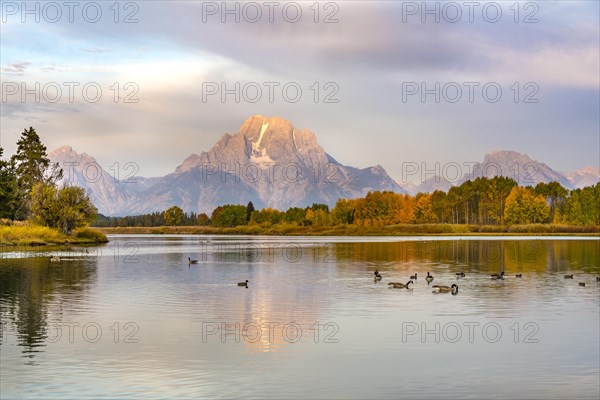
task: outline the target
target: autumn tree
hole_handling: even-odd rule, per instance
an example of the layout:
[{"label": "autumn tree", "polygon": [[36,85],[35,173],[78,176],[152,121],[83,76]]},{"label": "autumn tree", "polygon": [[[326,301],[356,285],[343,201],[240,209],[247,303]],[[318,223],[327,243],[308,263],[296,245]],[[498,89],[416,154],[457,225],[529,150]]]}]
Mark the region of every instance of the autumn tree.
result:
[{"label": "autumn tree", "polygon": [[518,187],[514,187],[507,198],[504,219],[507,224],[511,225],[516,224],[539,223],[546,222],[550,214],[550,208],[546,202],[545,198],[541,195],[536,196],[533,190],[529,188]]},{"label": "autumn tree", "polygon": [[600,225],[600,182],[595,185],[571,191],[566,201],[565,208],[566,219],[569,224],[578,225]]},{"label": "autumn tree", "polygon": [[355,202],[354,200],[340,199],[336,202],[335,208],[331,211],[336,222],[344,224],[351,224],[354,222]]},{"label": "autumn tree", "polygon": [[210,221],[208,215],[205,213],[200,213],[197,218],[197,225],[201,226],[205,226],[209,225]]},{"label": "autumn tree", "polygon": [[431,198],[431,195],[427,194],[423,194],[419,193],[415,198],[416,202],[414,211],[415,221],[417,223],[434,223],[438,221],[437,217],[433,209]]},{"label": "autumn tree", "polygon": [[277,224],[284,220],[285,214],[281,211],[270,208],[265,208],[258,211],[253,211],[250,221],[251,224],[256,224],[264,226],[268,226],[272,225]]},{"label": "autumn tree", "polygon": [[534,189],[536,194],[542,195],[547,201],[550,207],[550,221],[556,223],[561,222],[561,217],[564,213],[568,194],[568,190],[559,183],[557,182],[551,182],[549,183],[539,182]]},{"label": "autumn tree", "polygon": [[183,210],[179,207],[174,205],[165,211],[164,217],[166,225],[176,226],[181,224],[184,218],[184,214]]},{"label": "autumn tree", "polygon": [[284,222],[291,224],[296,224],[301,225],[305,224],[306,218],[307,208],[292,207],[285,211]]},{"label": "autumn tree", "polygon": [[66,234],[70,234],[73,229],[85,226],[96,220],[97,214],[97,210],[83,188],[74,186],[69,186],[59,189],[54,185],[38,182],[32,189],[30,194],[31,204],[31,217],[34,222],[46,226],[59,229]]},{"label": "autumn tree", "polygon": [[241,205],[226,205],[216,208],[213,212],[211,218],[211,225],[218,227],[233,227],[247,224],[246,215],[247,210],[245,206]]}]

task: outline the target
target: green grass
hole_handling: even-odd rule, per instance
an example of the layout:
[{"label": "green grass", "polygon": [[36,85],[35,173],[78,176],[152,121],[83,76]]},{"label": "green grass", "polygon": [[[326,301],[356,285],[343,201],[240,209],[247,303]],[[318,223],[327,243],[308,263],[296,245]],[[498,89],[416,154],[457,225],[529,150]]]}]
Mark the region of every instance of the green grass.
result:
[{"label": "green grass", "polygon": [[0,226],[0,244],[7,245],[15,245],[30,246],[64,244],[81,244],[104,243],[108,241],[105,235],[99,231],[87,228],[83,228],[74,232],[73,235],[65,235],[57,230],[48,227],[33,225],[14,225],[10,226]]},{"label": "green grass", "polygon": [[541,224],[506,226],[488,226],[453,224],[410,224],[379,226],[342,225],[330,226],[303,226],[287,224],[278,224],[268,227],[253,225],[224,228],[197,226],[128,227],[102,228],[96,228],[101,232],[111,234],[221,234],[256,235],[276,235],[337,236],[391,236],[432,235],[525,235],[574,235],[572,234],[600,236],[600,226],[577,226]]}]

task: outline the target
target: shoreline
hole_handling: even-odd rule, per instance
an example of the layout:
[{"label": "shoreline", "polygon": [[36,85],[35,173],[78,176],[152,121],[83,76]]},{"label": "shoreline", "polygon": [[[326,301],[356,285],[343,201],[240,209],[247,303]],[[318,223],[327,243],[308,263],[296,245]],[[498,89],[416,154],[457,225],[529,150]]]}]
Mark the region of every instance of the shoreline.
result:
[{"label": "shoreline", "polygon": [[516,226],[509,229],[505,227],[497,227],[480,226],[473,230],[466,226],[458,226],[453,225],[443,226],[437,225],[429,227],[420,225],[396,225],[381,227],[345,226],[324,227],[284,226],[261,227],[257,226],[242,226],[231,228],[224,228],[193,226],[130,227],[99,227],[93,228],[104,234],[175,234],[208,235],[243,235],[286,236],[391,236],[466,236],[567,236],[600,237],[600,226],[589,227],[558,227],[550,225],[541,229],[531,230],[531,226],[524,226],[522,230]]},{"label": "shoreline", "polygon": [[83,228],[77,229],[69,235],[64,234],[55,229],[41,226],[34,226],[28,225],[16,226],[0,226],[0,248],[5,248],[10,249],[19,246],[35,247],[56,246],[83,245],[95,245],[109,243],[105,234],[101,232],[96,228]]}]

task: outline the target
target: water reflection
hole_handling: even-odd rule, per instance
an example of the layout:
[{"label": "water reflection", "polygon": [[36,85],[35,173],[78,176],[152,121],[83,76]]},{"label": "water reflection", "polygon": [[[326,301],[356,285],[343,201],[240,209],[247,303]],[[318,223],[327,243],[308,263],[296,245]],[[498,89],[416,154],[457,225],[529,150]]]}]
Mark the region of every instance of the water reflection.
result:
[{"label": "water reflection", "polygon": [[0,346],[6,339],[7,335],[15,335],[18,345],[22,347],[22,351],[25,356],[32,358],[45,347],[49,332],[48,324],[52,318],[60,320],[64,308],[73,308],[78,303],[83,303],[86,290],[94,284],[96,275],[95,259],[91,257],[75,256],[71,253],[64,255],[60,263],[51,263],[48,255],[44,252],[28,252],[27,255],[33,257],[21,258],[12,257],[0,259],[0,321],[2,325],[2,332]]},{"label": "water reflection", "polygon": [[[49,251],[14,253],[0,258],[0,321],[2,325],[2,397],[141,397],[150,392],[159,397],[278,397],[293,394],[298,397],[393,398],[401,391],[408,397],[508,397],[516,387],[523,397],[564,397],[567,387],[580,397],[595,397],[600,390],[598,381],[600,286],[594,279],[600,272],[600,240],[457,240],[373,238],[332,238],[112,236],[111,243],[93,254],[52,250],[61,256],[61,263],[49,263]],[[418,333],[403,341],[404,327],[465,326],[472,323],[498,325],[504,332],[499,343],[488,343],[479,333],[474,343],[464,339],[455,343],[425,340]],[[54,326],[74,322],[98,324],[103,331],[102,341],[82,340],[80,327],[74,340],[53,340]],[[424,278],[428,271],[436,278],[432,284],[459,284],[459,293],[434,295]],[[414,290],[387,289],[387,281],[405,282],[417,272]],[[428,378],[436,381],[439,387],[452,388],[449,394],[428,386]],[[505,280],[490,280],[490,273],[506,272]],[[375,267],[385,278],[380,282],[372,281]],[[576,280],[564,280],[563,273],[575,273]],[[237,282],[249,279],[249,288],[237,287]],[[201,260],[199,264],[188,265],[188,257]],[[457,280],[455,273],[462,271],[466,277]],[[536,338],[537,342],[524,342],[525,338]],[[374,387],[364,382],[382,382]],[[579,288],[579,280],[589,284]]]}]

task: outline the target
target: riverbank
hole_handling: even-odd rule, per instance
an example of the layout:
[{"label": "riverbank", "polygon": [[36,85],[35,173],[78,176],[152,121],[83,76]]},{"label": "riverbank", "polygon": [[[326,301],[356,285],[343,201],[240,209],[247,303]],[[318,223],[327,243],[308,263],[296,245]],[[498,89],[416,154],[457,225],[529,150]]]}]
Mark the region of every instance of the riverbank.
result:
[{"label": "riverbank", "polygon": [[493,226],[438,224],[406,225],[372,226],[344,225],[330,226],[303,226],[282,224],[268,227],[255,225],[226,228],[199,226],[172,226],[150,227],[113,227],[93,228],[105,234],[188,234],[211,235],[221,234],[240,235],[311,236],[418,236],[429,235],[433,236],[454,235],[461,235],[465,236],[474,235],[481,236],[532,235],[539,236],[547,235],[558,236],[556,235],[600,236],[600,226],[537,225]]},{"label": "riverbank", "polygon": [[25,226],[0,226],[0,245],[7,246],[37,246],[56,245],[75,244],[80,245],[106,243],[108,242],[106,235],[95,228],[81,228],[76,230],[70,235],[66,235],[57,230],[48,227],[23,225]]}]

